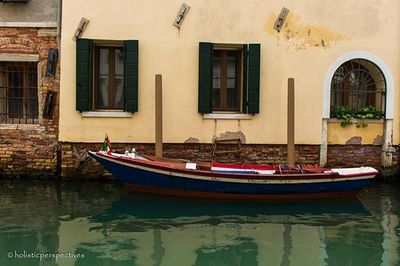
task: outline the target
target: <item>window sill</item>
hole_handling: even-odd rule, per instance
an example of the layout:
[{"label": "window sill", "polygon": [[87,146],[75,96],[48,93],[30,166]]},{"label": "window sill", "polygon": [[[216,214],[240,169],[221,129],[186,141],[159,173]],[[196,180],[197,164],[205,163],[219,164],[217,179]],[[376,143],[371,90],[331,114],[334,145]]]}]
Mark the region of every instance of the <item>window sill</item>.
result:
[{"label": "window sill", "polygon": [[0,122],[0,129],[7,130],[7,129],[16,130],[45,130],[45,127],[39,124],[1,124]]},{"label": "window sill", "polygon": [[243,114],[235,113],[237,114],[229,113],[212,113],[208,114],[204,114],[203,116],[203,119],[207,119],[214,120],[218,119],[223,120],[249,120],[253,119],[254,116],[249,114]]},{"label": "window sill", "polygon": [[[366,122],[370,124],[382,124],[384,123],[384,119],[365,119]],[[333,118],[329,118],[328,121],[328,123],[340,123],[344,121],[341,119]],[[356,123],[360,121],[357,119],[352,119],[351,122]]]},{"label": "window sill", "polygon": [[81,115],[82,117],[87,118],[130,118],[132,117],[132,113],[130,112],[112,111],[90,111],[86,112],[82,112]]}]

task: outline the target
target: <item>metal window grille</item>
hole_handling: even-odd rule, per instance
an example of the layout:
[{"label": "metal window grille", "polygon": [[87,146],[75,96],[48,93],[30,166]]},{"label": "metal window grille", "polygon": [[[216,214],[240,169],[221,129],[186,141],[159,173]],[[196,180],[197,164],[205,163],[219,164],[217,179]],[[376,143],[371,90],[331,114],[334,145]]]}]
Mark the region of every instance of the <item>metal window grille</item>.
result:
[{"label": "metal window grille", "polygon": [[336,105],[340,105],[349,107],[354,110],[357,111],[366,106],[373,106],[375,109],[383,114],[385,113],[385,105],[386,83],[385,79],[380,69],[376,65],[369,61],[364,59],[355,59],[343,63],[336,71],[333,76],[331,83],[331,109]]},{"label": "metal window grille", "polygon": [[38,123],[38,93],[37,70],[37,64],[33,62],[0,62],[0,123],[13,124],[34,124]]}]

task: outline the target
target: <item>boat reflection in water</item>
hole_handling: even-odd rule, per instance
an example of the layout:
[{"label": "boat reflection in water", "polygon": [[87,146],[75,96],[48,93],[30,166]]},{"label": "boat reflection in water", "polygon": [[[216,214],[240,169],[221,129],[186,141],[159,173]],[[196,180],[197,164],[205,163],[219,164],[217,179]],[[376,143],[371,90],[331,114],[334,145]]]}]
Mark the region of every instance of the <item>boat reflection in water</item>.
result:
[{"label": "boat reflection in water", "polygon": [[[212,202],[138,196],[133,196],[116,201],[111,208],[100,214],[92,216],[87,221],[95,225],[88,230],[98,234],[98,240],[80,244],[77,248],[79,252],[98,258],[118,259],[124,261],[135,261],[137,265],[286,265],[293,263],[300,265],[379,265],[382,258],[382,230],[358,199],[340,201],[267,203],[263,202]],[[360,244],[360,240],[369,242]]]},{"label": "boat reflection in water", "polygon": [[[399,190],[388,191],[388,187],[369,188],[366,195],[360,194],[362,202],[356,198],[347,200],[312,202],[234,202],[189,200],[129,194],[119,184],[77,183],[46,183],[21,185],[18,181],[9,186],[0,186],[0,192],[3,196],[0,201],[0,265],[22,265],[20,260],[7,259],[7,252],[17,250],[37,251],[42,252],[84,254],[84,259],[66,259],[58,261],[59,265],[236,265],[399,265],[399,218],[400,211]],[[46,261],[51,265],[58,263]]]}]

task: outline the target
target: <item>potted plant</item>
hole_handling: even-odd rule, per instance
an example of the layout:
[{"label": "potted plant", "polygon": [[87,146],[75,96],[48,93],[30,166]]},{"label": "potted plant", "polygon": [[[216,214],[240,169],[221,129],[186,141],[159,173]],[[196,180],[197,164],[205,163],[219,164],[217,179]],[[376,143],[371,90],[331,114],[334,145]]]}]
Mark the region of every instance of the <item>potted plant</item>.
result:
[{"label": "potted plant", "polygon": [[364,106],[357,110],[346,105],[334,105],[332,109],[331,116],[338,119],[343,120],[340,126],[345,127],[352,125],[354,119],[357,119],[356,125],[358,128],[363,127],[363,128],[368,126],[367,119],[383,119],[383,114],[379,111],[372,105]]}]

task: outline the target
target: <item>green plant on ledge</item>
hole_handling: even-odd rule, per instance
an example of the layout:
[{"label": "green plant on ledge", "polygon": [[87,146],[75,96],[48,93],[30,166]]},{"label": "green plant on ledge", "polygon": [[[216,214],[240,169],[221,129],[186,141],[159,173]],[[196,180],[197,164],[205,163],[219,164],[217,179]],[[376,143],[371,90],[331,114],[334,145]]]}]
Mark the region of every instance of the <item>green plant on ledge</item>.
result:
[{"label": "green plant on ledge", "polygon": [[349,106],[343,105],[335,105],[332,109],[332,117],[342,120],[341,125],[343,127],[349,126],[353,124],[353,119],[357,119],[356,128],[364,128],[368,126],[366,119],[383,119],[383,114],[379,111],[372,105],[365,106],[357,110]]}]

